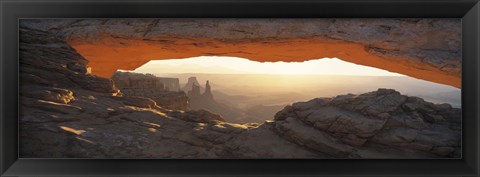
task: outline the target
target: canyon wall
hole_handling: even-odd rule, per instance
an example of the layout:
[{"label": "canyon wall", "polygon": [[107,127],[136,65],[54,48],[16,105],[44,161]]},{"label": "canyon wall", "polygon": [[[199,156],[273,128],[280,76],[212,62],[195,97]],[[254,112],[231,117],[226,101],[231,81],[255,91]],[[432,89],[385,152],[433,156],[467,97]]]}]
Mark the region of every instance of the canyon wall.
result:
[{"label": "canyon wall", "polygon": [[160,78],[150,74],[146,74],[123,72],[119,72],[117,71],[112,78],[115,83],[116,87],[120,89],[120,91],[123,95],[130,96],[144,97],[153,99],[158,105],[164,108],[176,110],[188,110],[189,106],[188,99],[184,91],[179,91],[179,82],[178,78]]},{"label": "canyon wall", "polygon": [[160,82],[164,84],[165,89],[169,91],[178,91],[176,92],[180,91],[180,87],[179,80],[178,78],[169,78],[161,77],[157,77]]},{"label": "canyon wall", "polygon": [[201,56],[227,56],[240,57],[262,62],[284,61],[289,62],[297,62],[328,57],[336,57],[346,61],[387,70],[417,78],[439,83],[446,84],[460,88],[461,78],[461,19],[455,19],[55,19],[51,20],[41,19],[21,19],[20,25],[27,28],[53,32],[56,36],[65,41],[88,60],[93,74],[104,77],[110,77],[117,69],[132,70],[151,60],[174,59]]}]

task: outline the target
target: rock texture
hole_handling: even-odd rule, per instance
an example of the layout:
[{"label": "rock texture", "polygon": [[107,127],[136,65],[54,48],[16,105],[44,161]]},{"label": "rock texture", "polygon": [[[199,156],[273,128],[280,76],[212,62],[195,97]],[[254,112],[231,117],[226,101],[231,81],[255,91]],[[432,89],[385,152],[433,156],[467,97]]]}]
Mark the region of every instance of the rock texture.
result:
[{"label": "rock texture", "polygon": [[202,56],[232,56],[246,58],[257,61],[302,61],[327,57],[336,57],[346,61],[387,70],[434,82],[451,85],[460,88],[461,84],[461,19],[455,19],[58,19],[54,20],[38,19],[22,19],[19,26],[44,31],[54,32],[55,36],[65,41],[88,60],[93,73],[98,76],[109,77],[118,69],[132,70],[153,59],[169,59]]},{"label": "rock texture", "polygon": [[50,101],[68,103],[72,94],[70,91],[60,88],[69,88],[82,89],[92,91],[105,95],[116,96],[120,91],[115,87],[112,80],[92,75],[89,68],[87,67],[88,61],[62,40],[55,37],[47,32],[30,29],[20,28],[21,33],[19,51],[20,74],[21,82],[20,86],[22,90],[20,93],[28,96]]},{"label": "rock texture", "polygon": [[[286,138],[299,144],[303,144],[308,148],[315,150],[321,149],[322,152],[336,157],[363,157],[381,154],[380,149],[396,149],[413,153],[423,153],[427,155],[449,157],[459,157],[461,140],[461,110],[446,104],[436,104],[425,102],[422,98],[405,96],[394,90],[388,89],[379,89],[378,91],[357,95],[343,95],[332,98],[319,98],[304,102],[299,102],[285,108],[275,115],[275,129]],[[392,154],[382,154],[387,156]]]},{"label": "rock texture", "polygon": [[123,89],[130,88],[137,88],[144,89],[149,88],[162,91],[180,91],[180,86],[178,78],[172,78],[158,77],[151,74],[145,74],[126,72],[116,71],[112,78],[115,82],[117,87],[126,87]]},{"label": "rock texture", "polygon": [[[217,158],[442,158],[461,157],[460,144],[461,111],[444,104],[438,105],[426,102],[418,98],[405,96],[393,90],[383,89],[360,95],[344,95],[331,98],[320,98],[287,106],[275,116],[275,120],[259,124],[252,123],[240,124],[225,122],[221,116],[204,110],[196,111],[171,110],[158,105],[153,99],[134,96],[122,96],[112,80],[98,77],[91,74],[87,66],[88,61],[55,34],[55,29],[48,32],[22,25],[20,29],[20,139],[19,150],[21,158]],[[81,21],[69,25],[77,26]]]},{"label": "rock texture", "polygon": [[179,82],[178,78],[163,78],[157,77],[151,74],[142,74],[138,73],[120,72],[118,70],[112,78],[115,83],[116,87],[120,89],[122,95],[129,96],[144,97],[153,99],[158,105],[164,108],[177,110],[181,110],[186,111],[189,107],[188,98],[184,91],[178,91],[179,87]]},{"label": "rock texture", "polygon": [[[98,77],[90,74],[86,65],[88,62],[73,49],[50,33],[25,28],[21,28],[20,33],[20,89],[20,157],[60,157],[64,158],[73,157],[100,158],[147,158],[216,157],[215,153],[208,150],[215,147],[220,148],[221,145],[217,145],[212,141],[221,142],[223,140],[212,137],[228,134],[222,138],[231,137],[246,129],[246,126],[235,125],[224,122],[222,117],[207,111],[186,111],[165,109],[149,98],[132,96],[122,96],[121,92],[115,87],[112,80]],[[197,137],[205,136],[213,139],[207,141]]]}]

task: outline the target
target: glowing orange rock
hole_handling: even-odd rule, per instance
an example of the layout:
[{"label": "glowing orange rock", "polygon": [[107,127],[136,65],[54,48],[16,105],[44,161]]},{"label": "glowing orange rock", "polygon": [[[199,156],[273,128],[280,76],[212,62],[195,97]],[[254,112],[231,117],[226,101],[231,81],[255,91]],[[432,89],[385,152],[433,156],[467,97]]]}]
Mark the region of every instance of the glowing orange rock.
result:
[{"label": "glowing orange rock", "polygon": [[165,43],[150,41],[130,39],[118,39],[107,37],[101,37],[96,44],[87,44],[73,40],[68,41],[69,44],[90,61],[89,66],[93,68],[92,73],[99,76],[110,77],[118,69],[129,70],[133,70],[141,66],[151,60],[172,59],[186,58],[200,56],[226,56],[239,57],[261,62],[272,62],[276,61],[297,62],[328,57],[332,58],[335,57],[350,62],[362,65],[374,67],[438,83],[450,85],[460,88],[461,79],[459,75],[455,75],[443,71],[439,68],[421,62],[417,62],[406,57],[398,57],[393,60],[383,58],[366,51],[364,46],[356,43],[336,41],[324,41],[316,39],[296,39],[230,43],[205,39],[187,40],[178,41],[165,37],[165,41],[176,41],[171,43]]},{"label": "glowing orange rock", "polygon": [[438,83],[446,84],[460,88],[461,78],[461,19],[455,19],[270,19],[163,19],[63,19],[59,20],[25,19],[20,20],[20,26],[26,28],[47,31],[54,31],[56,35],[66,41],[89,61],[92,73],[104,77],[109,77],[118,69],[133,70],[151,60],[174,59],[201,56],[227,56],[240,57],[262,62],[269,61],[303,61],[328,57],[335,57],[349,62],[378,68]]}]

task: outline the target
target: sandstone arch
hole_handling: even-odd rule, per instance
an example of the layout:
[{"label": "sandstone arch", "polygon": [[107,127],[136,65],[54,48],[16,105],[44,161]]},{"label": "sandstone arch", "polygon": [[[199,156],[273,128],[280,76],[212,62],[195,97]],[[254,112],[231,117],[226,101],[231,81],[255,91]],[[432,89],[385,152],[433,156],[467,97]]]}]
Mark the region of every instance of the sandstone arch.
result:
[{"label": "sandstone arch", "polygon": [[302,61],[327,57],[335,57],[349,62],[378,68],[407,75],[413,77],[460,88],[461,84],[461,24],[459,19],[296,19],[137,19],[90,19],[82,20],[24,20],[21,25],[48,31],[54,31],[88,60],[93,74],[106,77],[110,77],[117,69],[132,70],[153,59],[171,59],[201,56],[227,56],[240,57],[258,61]]}]

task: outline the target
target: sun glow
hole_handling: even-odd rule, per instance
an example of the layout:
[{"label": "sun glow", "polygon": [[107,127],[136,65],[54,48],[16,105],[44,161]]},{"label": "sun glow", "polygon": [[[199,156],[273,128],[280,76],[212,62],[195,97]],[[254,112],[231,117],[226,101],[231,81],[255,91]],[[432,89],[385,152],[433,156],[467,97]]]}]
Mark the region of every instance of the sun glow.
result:
[{"label": "sun glow", "polygon": [[202,56],[183,59],[159,60],[153,60],[133,71],[135,72],[146,73],[207,73],[230,74],[263,74],[286,75],[348,75],[371,76],[405,76],[400,74],[391,72],[384,70],[343,61],[337,58],[326,58],[301,62],[257,62],[242,58],[232,57]]}]

